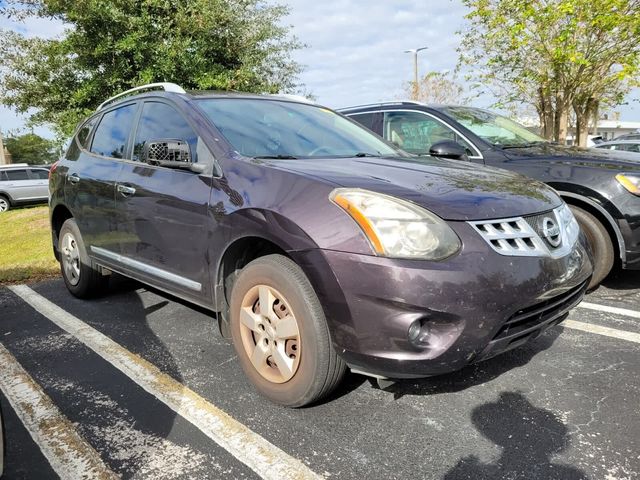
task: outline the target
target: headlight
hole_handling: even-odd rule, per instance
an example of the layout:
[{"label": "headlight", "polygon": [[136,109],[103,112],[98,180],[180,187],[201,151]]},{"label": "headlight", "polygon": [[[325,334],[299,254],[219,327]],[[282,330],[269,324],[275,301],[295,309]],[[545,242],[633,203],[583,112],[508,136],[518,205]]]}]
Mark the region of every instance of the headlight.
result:
[{"label": "headlight", "polygon": [[579,236],[580,228],[578,223],[569,206],[566,203],[557,209],[558,216],[564,233],[564,237],[565,241],[568,245],[573,245]]},{"label": "headlight", "polygon": [[631,174],[621,174],[616,174],[616,180],[627,190],[632,194],[640,196],[640,176]]},{"label": "headlight", "polygon": [[453,255],[461,246],[460,240],[450,227],[441,219],[432,213],[409,202],[390,196],[360,189],[346,189],[338,188],[331,193],[330,199],[345,210],[358,224],[371,244],[376,254],[394,258],[406,258],[440,260]]}]

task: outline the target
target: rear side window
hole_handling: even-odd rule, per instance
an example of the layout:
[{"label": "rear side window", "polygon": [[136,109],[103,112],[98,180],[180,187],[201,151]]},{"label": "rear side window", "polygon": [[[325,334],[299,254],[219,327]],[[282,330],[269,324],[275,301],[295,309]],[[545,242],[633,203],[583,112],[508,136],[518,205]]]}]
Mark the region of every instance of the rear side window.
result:
[{"label": "rear side window", "polygon": [[23,170],[9,170],[5,172],[7,176],[9,181],[24,180],[28,180],[29,178],[26,170],[22,169]]},{"label": "rear side window", "polygon": [[105,113],[96,130],[91,147],[91,152],[98,155],[119,159],[125,158],[127,141],[132,128],[137,107],[135,103]]},{"label": "rear side window", "polygon": [[97,118],[94,118],[85,123],[77,133],[76,140],[81,147],[86,148],[88,139],[94,127],[97,122]]},{"label": "rear side window", "polygon": [[137,129],[134,147],[133,160],[137,161],[141,161],[145,144],[150,141],[157,140],[165,140],[169,139],[186,141],[190,147],[193,162],[198,162],[196,157],[198,137],[195,132],[177,110],[167,104],[158,102],[146,102],[143,107],[142,115]]},{"label": "rear side window", "polygon": [[7,181],[8,179],[5,171],[0,171],[0,181]]},{"label": "rear side window", "polygon": [[349,115],[349,117],[375,133],[382,136],[383,131],[382,127],[383,123],[383,113],[377,112],[379,113],[368,113]]},{"label": "rear side window", "polygon": [[49,173],[47,170],[39,169],[31,169],[29,172],[31,179],[48,179]]}]

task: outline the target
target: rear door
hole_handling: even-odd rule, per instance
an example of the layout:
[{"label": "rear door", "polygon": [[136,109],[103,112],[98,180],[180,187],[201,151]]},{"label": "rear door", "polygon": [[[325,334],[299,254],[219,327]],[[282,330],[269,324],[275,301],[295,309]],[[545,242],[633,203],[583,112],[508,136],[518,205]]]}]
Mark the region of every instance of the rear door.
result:
[{"label": "rear door", "polygon": [[138,105],[134,102],[112,109],[90,120],[80,129],[67,153],[66,160],[59,168],[66,168],[64,191],[66,204],[73,214],[88,249],[93,247],[108,248],[117,241],[117,221],[115,207],[115,184],[127,153]]},{"label": "rear door", "polygon": [[41,199],[43,200],[48,198],[49,192],[48,186],[49,170],[42,168],[32,168],[28,170],[28,174],[30,179],[33,184],[33,188],[32,193],[35,199]]},{"label": "rear door", "polygon": [[[208,218],[207,214],[211,185],[211,174],[199,174],[186,169],[170,168],[146,163],[144,156],[145,148],[152,141],[172,139],[185,142],[189,145],[192,161],[198,163],[211,162],[212,158],[196,131],[172,104],[159,100],[148,100],[143,103],[132,147],[132,161],[125,162],[117,182],[116,205],[118,216],[119,256],[117,260],[130,272],[154,285],[196,299],[209,299],[206,287],[210,281],[206,253],[208,242]],[[113,252],[101,252],[115,260]]]}]

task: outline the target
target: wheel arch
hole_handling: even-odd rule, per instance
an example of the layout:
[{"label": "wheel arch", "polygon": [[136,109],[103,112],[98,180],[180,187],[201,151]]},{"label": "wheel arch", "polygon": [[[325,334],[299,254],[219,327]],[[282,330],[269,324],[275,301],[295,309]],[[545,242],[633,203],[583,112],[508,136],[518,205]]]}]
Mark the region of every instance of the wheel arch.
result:
[{"label": "wheel arch", "polygon": [[74,217],[70,211],[65,205],[59,204],[52,211],[50,219],[51,223],[52,243],[54,254],[57,260],[59,260],[59,252],[57,247],[59,238],[59,233],[65,221]]},{"label": "wheel arch", "polygon": [[625,260],[625,245],[623,236],[617,223],[613,217],[604,207],[594,200],[583,195],[577,194],[573,192],[558,190],[559,195],[565,200],[567,204],[581,208],[588,212],[601,222],[611,237],[616,240],[613,244],[616,250],[617,256],[624,264]]}]

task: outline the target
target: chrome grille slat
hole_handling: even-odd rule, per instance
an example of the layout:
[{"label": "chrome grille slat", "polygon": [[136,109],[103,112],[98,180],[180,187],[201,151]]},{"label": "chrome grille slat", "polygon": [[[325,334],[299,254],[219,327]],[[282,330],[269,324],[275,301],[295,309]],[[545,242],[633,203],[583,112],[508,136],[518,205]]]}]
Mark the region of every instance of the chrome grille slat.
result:
[{"label": "chrome grille slat", "polygon": [[[521,256],[550,256],[556,258],[566,255],[572,247],[567,240],[557,209],[553,211],[527,216],[481,221],[474,221],[468,222],[496,252],[502,255]],[[542,225],[545,218],[553,219],[561,230],[562,241],[556,248],[544,237]]]}]

